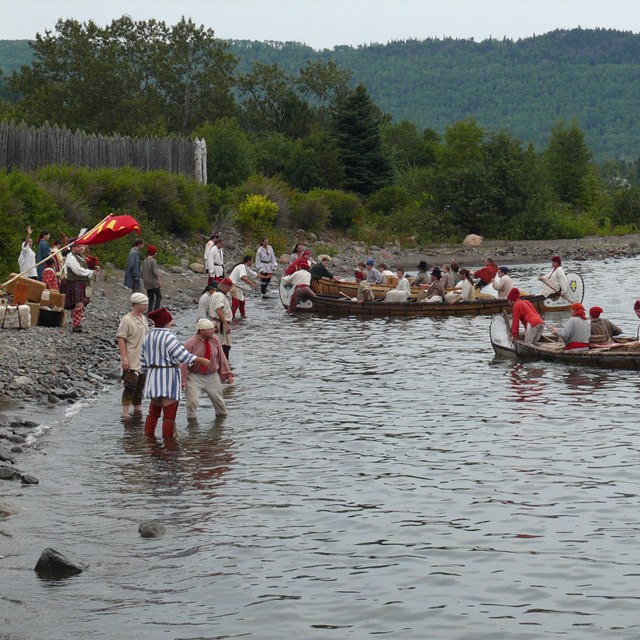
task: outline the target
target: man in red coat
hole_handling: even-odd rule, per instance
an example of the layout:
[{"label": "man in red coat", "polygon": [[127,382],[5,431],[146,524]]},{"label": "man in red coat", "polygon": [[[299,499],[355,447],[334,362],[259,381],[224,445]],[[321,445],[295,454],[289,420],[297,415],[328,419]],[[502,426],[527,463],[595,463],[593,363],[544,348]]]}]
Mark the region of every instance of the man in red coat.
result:
[{"label": "man in red coat", "polygon": [[474,272],[473,276],[479,279],[477,286],[482,287],[486,285],[491,283],[494,279],[498,271],[498,267],[495,262],[492,258],[488,257],[485,261],[485,266],[482,268]]},{"label": "man in red coat", "polygon": [[520,293],[518,289],[513,287],[506,298],[510,303],[512,307],[512,334],[513,338],[518,338],[519,332],[519,325],[521,321],[525,329],[524,334],[524,342],[528,344],[536,344],[540,339],[544,326],[542,318],[529,301],[520,298]]}]

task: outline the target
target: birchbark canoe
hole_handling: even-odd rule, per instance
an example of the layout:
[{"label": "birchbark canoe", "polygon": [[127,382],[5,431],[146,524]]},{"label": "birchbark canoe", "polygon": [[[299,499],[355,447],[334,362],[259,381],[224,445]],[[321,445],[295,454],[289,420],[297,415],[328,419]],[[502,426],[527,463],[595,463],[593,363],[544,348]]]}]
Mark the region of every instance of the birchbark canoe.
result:
[{"label": "birchbark canoe", "polygon": [[572,366],[640,371],[640,342],[634,338],[615,338],[611,346],[595,347],[584,350],[564,350],[564,344],[561,339],[555,336],[544,336],[542,341],[534,345],[527,344],[519,339],[511,340],[508,321],[500,314],[491,320],[490,337],[491,343],[496,355],[505,356],[524,361],[536,360],[559,363]]}]

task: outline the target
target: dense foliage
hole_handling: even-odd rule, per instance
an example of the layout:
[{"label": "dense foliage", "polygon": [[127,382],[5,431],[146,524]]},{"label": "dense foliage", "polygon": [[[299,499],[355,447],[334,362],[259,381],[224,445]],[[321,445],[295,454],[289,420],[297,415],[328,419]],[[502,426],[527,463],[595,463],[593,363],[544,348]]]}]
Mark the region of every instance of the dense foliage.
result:
[{"label": "dense foliage", "polygon": [[[558,119],[577,120],[597,161],[609,158],[637,158],[640,145],[640,131],[636,125],[636,115],[640,106],[640,34],[602,29],[560,30],[521,40],[487,40],[479,42],[451,38],[403,41],[355,47],[339,46],[331,50],[318,51],[299,43],[232,41],[218,45],[238,60],[237,75],[251,75],[254,64],[259,63],[264,76],[276,66],[285,72],[285,82],[271,77],[273,91],[279,87],[290,106],[296,107],[286,77],[290,71],[304,68],[309,62],[330,61],[351,73],[354,84],[363,83],[375,102],[385,111],[392,114],[396,122],[409,119],[421,128],[429,127],[439,132],[457,120],[474,117],[483,127],[506,130],[541,149],[547,142],[551,128]],[[0,41],[0,67],[6,76],[31,61],[32,54],[26,41]],[[258,91],[252,109],[253,116],[277,117],[277,105],[262,102]]]},{"label": "dense foliage", "polygon": [[[223,43],[210,31],[184,20],[172,28],[154,21],[136,23],[124,17],[101,29],[91,22],[59,21],[54,32],[35,38],[33,64],[10,77],[10,88],[17,93],[17,103],[4,102],[0,112],[35,124],[47,120],[96,132],[192,134],[207,140],[208,186],[160,172],[140,173],[129,168],[93,171],[53,165],[29,177],[16,171],[0,175],[0,239],[8,249],[2,268],[13,268],[24,226],[88,226],[111,211],[124,211],[140,217],[153,233],[193,234],[235,223],[249,247],[264,233],[282,248],[299,228],[319,233],[331,228],[379,244],[394,238],[412,244],[461,239],[470,232],[496,238],[535,239],[618,233],[640,229],[640,168],[633,160],[610,161],[598,168],[593,161],[588,132],[575,120],[558,120],[559,109],[544,111],[554,115],[537,146],[502,126],[492,131],[476,118],[455,119],[457,97],[451,95],[447,120],[427,118],[429,126],[421,126],[434,103],[424,103],[420,118],[395,122],[377,106],[372,89],[361,84],[351,89],[349,72],[324,55],[294,44]],[[455,76],[456,51],[463,51],[470,67],[491,58],[495,95],[503,52],[510,51],[509,64],[544,64],[560,33],[520,42],[427,41],[358,48],[337,47],[332,56],[368,56],[377,63],[403,51],[416,54],[404,60],[407,71],[382,74],[378,84],[412,77],[412,61],[422,49],[430,51],[429,75],[443,58]],[[567,65],[586,60],[596,69],[603,59],[615,64],[634,59],[635,35],[594,31],[598,52],[574,50],[587,32],[567,31]],[[617,37],[620,53],[616,58],[608,46],[612,37]],[[556,64],[544,68],[548,78],[554,75]],[[413,100],[423,89],[416,79]],[[248,50],[257,60],[248,68]],[[242,53],[237,68],[233,51]],[[274,59],[285,54],[282,66]]]}]

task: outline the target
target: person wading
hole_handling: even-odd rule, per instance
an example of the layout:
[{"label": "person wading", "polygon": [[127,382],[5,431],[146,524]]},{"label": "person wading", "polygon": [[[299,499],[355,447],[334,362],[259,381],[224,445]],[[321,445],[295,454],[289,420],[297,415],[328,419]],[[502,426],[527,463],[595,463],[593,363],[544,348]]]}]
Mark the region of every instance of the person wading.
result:
[{"label": "person wading", "polygon": [[148,314],[155,326],[149,332],[143,342],[141,350],[141,373],[146,375],[146,379],[143,396],[150,401],[149,411],[145,423],[145,435],[154,436],[159,418],[163,415],[162,436],[167,439],[176,437],[175,423],[181,387],[180,364],[209,366],[209,360],[189,353],[170,330],[173,325],[173,317],[166,308],[162,307]]}]

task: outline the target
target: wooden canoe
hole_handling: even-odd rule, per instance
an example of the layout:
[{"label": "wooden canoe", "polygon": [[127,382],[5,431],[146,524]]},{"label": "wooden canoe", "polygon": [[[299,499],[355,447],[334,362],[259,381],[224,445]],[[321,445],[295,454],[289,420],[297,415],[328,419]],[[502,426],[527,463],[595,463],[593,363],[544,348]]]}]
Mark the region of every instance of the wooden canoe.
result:
[{"label": "wooden canoe", "polygon": [[509,326],[507,320],[500,315],[492,319],[490,331],[490,337],[492,346],[496,355],[505,355],[520,360],[538,360],[563,364],[573,366],[629,370],[640,370],[640,343],[634,338],[614,338],[615,346],[590,348],[586,350],[564,350],[564,343],[555,336],[544,336],[542,341],[534,345],[527,344],[518,339],[512,341],[509,335]]},{"label": "wooden canoe", "polygon": [[[358,283],[354,281],[342,281],[323,278],[319,280],[312,280],[312,288],[318,295],[337,298],[346,296],[353,298],[357,296]],[[541,312],[569,312],[571,303],[567,300],[556,295],[555,297],[544,298],[544,302],[537,308]],[[582,302],[584,294],[584,285],[581,277],[577,274],[567,274],[572,300],[576,302]],[[375,298],[384,300],[386,293],[395,287],[389,284],[372,284],[371,289]],[[411,287],[411,297],[419,299],[424,295],[424,289],[417,287]],[[493,291],[487,286],[479,296],[483,298],[495,298],[495,292],[487,293]]]},{"label": "wooden canoe", "polygon": [[[505,300],[501,300],[494,298],[483,299],[472,302],[443,303],[428,303],[423,301],[387,302],[383,300],[361,303],[356,302],[344,296],[336,297],[318,295],[315,301],[309,300],[302,302],[297,306],[296,311],[311,311],[322,315],[372,317],[403,317],[424,316],[435,317],[458,316],[492,315],[500,313],[509,308],[509,303]],[[284,307],[288,308],[292,290],[281,282],[280,287],[280,298]],[[537,310],[541,310],[544,299],[542,295],[527,297]]]}]

